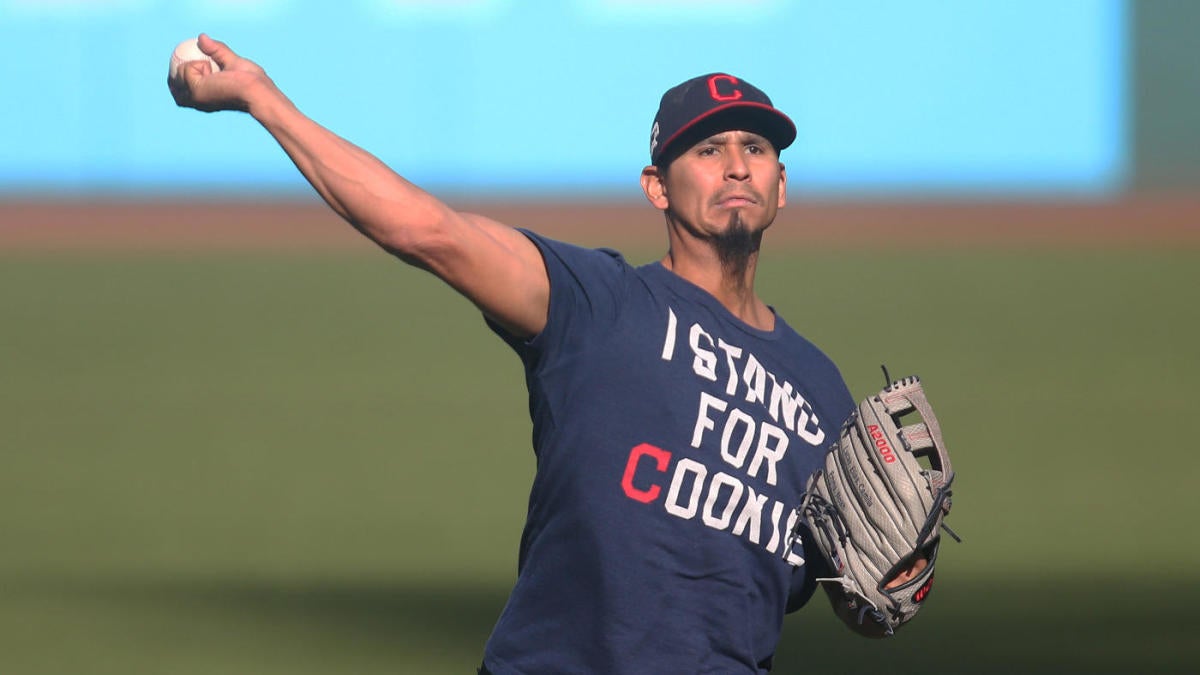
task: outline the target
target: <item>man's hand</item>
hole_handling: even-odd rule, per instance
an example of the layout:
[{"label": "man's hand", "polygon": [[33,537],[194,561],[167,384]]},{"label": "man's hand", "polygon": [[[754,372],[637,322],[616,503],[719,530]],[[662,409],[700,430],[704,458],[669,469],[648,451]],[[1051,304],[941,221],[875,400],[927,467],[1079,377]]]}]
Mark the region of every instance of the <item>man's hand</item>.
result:
[{"label": "man's hand", "polygon": [[928,565],[928,560],[922,556],[913,561],[911,565],[898,572],[896,577],[886,584],[885,588],[890,590],[901,586],[918,577],[921,573]]},{"label": "man's hand", "polygon": [[264,89],[273,89],[274,85],[263,69],[255,63],[238,55],[224,43],[215,40],[203,33],[197,40],[201,51],[211,57],[222,69],[213,73],[210,64],[205,61],[189,61],[180,66],[178,78],[168,77],[168,86],[177,105],[207,112],[226,110],[248,111],[255,93]]}]

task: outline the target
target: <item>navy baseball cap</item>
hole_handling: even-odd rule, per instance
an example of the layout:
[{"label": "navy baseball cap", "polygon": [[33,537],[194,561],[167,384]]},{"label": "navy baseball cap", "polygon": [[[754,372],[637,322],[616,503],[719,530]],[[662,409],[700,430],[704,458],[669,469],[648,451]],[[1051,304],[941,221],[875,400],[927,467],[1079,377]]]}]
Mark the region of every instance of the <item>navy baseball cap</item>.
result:
[{"label": "navy baseball cap", "polygon": [[658,166],[666,165],[688,147],[712,134],[732,129],[742,129],[760,134],[769,140],[777,152],[789,146],[795,139],[797,132],[793,121],[776,108],[766,94],[746,81],[725,73],[712,73],[690,79],[668,90],[663,96],[652,128],[650,144],[651,163]]}]

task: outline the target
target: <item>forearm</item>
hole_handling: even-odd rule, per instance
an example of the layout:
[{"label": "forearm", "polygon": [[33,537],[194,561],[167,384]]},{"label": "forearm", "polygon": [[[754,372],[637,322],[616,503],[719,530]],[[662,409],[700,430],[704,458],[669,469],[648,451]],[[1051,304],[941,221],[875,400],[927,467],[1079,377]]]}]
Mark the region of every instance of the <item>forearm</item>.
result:
[{"label": "forearm", "polygon": [[433,229],[454,215],[446,205],[402,177],[373,155],[328,130],[300,112],[292,102],[268,81],[255,91],[248,101],[248,112],[272,135],[302,174],[331,208],[361,232],[386,249],[404,255]]}]

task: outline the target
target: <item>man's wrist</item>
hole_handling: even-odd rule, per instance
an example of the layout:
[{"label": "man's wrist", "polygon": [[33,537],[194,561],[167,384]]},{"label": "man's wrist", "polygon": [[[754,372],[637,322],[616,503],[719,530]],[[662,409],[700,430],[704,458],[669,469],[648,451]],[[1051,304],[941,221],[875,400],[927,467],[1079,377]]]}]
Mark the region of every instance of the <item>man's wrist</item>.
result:
[{"label": "man's wrist", "polygon": [[287,109],[293,107],[290,102],[274,84],[269,78],[264,76],[248,88],[244,101],[244,110],[262,124],[267,125],[278,118]]}]

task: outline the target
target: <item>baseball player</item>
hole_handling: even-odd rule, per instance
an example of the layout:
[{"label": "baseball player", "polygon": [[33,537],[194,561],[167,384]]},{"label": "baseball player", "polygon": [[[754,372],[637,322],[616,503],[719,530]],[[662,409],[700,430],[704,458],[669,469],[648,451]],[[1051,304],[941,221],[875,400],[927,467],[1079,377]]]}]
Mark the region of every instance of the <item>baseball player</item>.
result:
[{"label": "baseball player", "polygon": [[651,128],[649,165],[641,171],[641,184],[650,203],[664,214],[668,247],[661,261],[632,267],[616,251],[584,249],[450,208],[367,153],[302,115],[259,66],[203,35],[199,47],[222,67],[216,73],[203,61],[188,62],[170,88],[178,105],[206,111],[246,111],[272,135],[323,199],[343,218],[389,253],[442,279],[478,307],[489,327],[515,351],[525,366],[536,463],[514,589],[485,647],[481,673],[755,673],[770,670],[784,615],[806,603],[816,587],[821,564],[804,550],[805,538],[792,537],[802,490],[855,405],[835,365],[755,294],[755,279],[762,236],[786,202],[786,173],[778,153],[794,141],[796,128],[762,91],[734,75],[716,73],[689,80],[665,92]]}]

